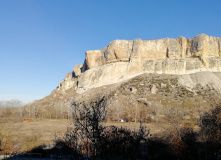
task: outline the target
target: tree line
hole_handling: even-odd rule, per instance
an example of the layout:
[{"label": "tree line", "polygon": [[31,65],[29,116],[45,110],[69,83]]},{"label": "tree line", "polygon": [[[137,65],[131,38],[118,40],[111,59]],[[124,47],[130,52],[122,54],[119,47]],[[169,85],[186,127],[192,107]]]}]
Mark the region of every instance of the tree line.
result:
[{"label": "tree line", "polygon": [[0,118],[21,118],[26,119],[31,118],[29,119],[36,118],[55,119],[70,119],[72,116],[72,110],[69,102],[64,102],[60,101],[52,104],[45,103],[40,101],[34,101],[36,102],[30,104],[26,104],[20,100],[16,99],[14,99],[10,100],[0,101]]}]

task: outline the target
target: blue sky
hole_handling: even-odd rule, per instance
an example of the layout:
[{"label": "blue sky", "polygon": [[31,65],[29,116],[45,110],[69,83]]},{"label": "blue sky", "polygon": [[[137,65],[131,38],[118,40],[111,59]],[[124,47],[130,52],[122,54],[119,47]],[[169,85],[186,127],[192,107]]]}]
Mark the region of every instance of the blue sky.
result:
[{"label": "blue sky", "polygon": [[102,49],[110,42],[116,39],[126,39],[131,40],[139,38],[144,39],[156,39],[168,37],[175,38],[182,36],[189,38],[204,33],[212,36],[221,37],[221,0],[135,0],[0,0],[0,100],[20,99],[25,102],[29,102],[36,99],[40,99],[51,93],[65,76],[66,73],[72,70],[74,65],[81,64],[84,62],[85,51],[90,50]]}]

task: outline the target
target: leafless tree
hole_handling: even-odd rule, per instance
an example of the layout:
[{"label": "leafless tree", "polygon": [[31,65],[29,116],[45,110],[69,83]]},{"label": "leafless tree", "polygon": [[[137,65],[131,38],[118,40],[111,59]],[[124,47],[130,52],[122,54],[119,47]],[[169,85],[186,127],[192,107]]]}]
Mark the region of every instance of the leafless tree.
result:
[{"label": "leafless tree", "polygon": [[13,100],[1,101],[0,102],[0,117],[22,117],[23,115],[23,107],[24,103],[22,101],[15,99],[11,99]]},{"label": "leafless tree", "polygon": [[76,139],[75,143],[76,143],[78,149],[82,148],[82,143],[85,143],[86,140],[86,146],[87,153],[89,150],[88,146],[90,143],[93,151],[94,156],[95,155],[100,154],[98,153],[102,148],[102,140],[101,140],[103,129],[104,129],[101,124],[106,118],[106,102],[105,97],[100,98],[99,96],[98,99],[90,102],[89,104],[84,103],[86,102],[80,103],[75,102],[77,101],[73,101],[72,105],[73,109],[73,113],[75,128],[75,133]]}]

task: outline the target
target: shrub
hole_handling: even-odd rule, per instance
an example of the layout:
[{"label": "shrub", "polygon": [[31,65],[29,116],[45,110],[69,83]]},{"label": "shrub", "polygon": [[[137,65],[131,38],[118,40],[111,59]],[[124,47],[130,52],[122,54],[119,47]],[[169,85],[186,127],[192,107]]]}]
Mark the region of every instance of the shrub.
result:
[{"label": "shrub", "polygon": [[146,143],[148,139],[149,134],[149,130],[148,130],[141,125],[139,131],[131,131],[127,129],[115,127],[116,126],[103,126],[102,122],[106,120],[106,102],[105,97],[99,98],[98,96],[97,100],[93,101],[88,104],[84,103],[79,103],[73,102],[72,106],[74,111],[73,113],[74,121],[74,130],[70,131],[66,135],[70,141],[74,142],[74,147],[76,151],[80,154],[89,155],[93,157],[110,158],[112,159],[116,156],[131,157],[129,158],[141,156],[141,143]]}]

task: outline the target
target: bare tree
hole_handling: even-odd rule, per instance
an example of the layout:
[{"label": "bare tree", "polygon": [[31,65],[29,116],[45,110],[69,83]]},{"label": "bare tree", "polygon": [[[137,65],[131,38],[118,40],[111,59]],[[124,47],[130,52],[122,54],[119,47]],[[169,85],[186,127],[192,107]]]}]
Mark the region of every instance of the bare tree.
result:
[{"label": "bare tree", "polygon": [[141,123],[139,131],[131,131],[127,129],[121,128],[114,126],[106,126],[101,124],[106,120],[107,116],[107,110],[106,112],[107,103],[105,97],[99,97],[95,100],[90,102],[85,102],[79,103],[74,100],[72,104],[74,123],[74,130],[67,133],[65,141],[68,142],[69,146],[74,146],[75,150],[79,153],[85,155],[90,155],[93,157],[100,157],[106,159],[105,157],[111,156],[112,157],[108,159],[116,159],[112,156],[123,155],[126,156],[125,159],[131,158],[131,156],[137,156],[137,154],[141,155],[140,152],[141,143],[146,143],[149,135],[149,131],[144,128]]},{"label": "bare tree", "polygon": [[76,140],[75,142],[78,148],[82,148],[82,143],[85,143],[85,139],[86,141],[86,149],[88,153],[89,149],[88,145],[91,144],[91,147],[93,151],[93,154],[96,155],[102,150],[102,138],[101,140],[103,129],[104,129],[101,124],[106,118],[106,102],[105,97],[100,98],[99,96],[98,99],[87,104],[85,102],[81,103],[77,103],[75,100],[72,104],[73,109],[73,113],[75,128],[75,132]]},{"label": "bare tree", "polygon": [[0,101],[0,116],[3,117],[19,117],[17,116],[22,117],[23,115],[23,107],[24,103],[22,101],[15,99],[11,99],[13,100],[4,101]]}]

